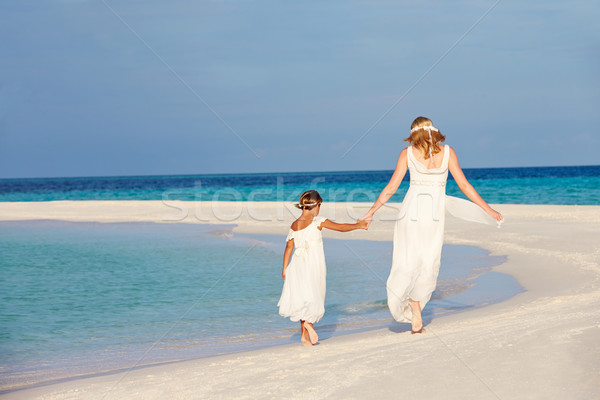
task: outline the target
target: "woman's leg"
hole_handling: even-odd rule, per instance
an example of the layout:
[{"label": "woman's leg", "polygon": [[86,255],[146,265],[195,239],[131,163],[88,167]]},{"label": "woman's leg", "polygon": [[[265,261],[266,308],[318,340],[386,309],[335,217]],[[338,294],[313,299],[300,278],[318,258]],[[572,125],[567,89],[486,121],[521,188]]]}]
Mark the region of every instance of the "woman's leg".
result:
[{"label": "woman's leg", "polygon": [[311,344],[316,344],[318,341],[318,336],[315,330],[314,329],[313,324],[308,322],[304,322],[304,328],[307,330],[309,338]]},{"label": "woman's leg", "polygon": [[420,302],[411,300],[410,305],[411,305],[412,313],[412,319],[411,323],[412,327],[412,333],[422,333],[423,329],[423,324],[421,314],[421,309]]},{"label": "woman's leg", "polygon": [[305,327],[305,321],[303,320],[300,321],[301,325],[301,340],[302,344],[307,345],[311,345],[309,337],[308,332]]}]

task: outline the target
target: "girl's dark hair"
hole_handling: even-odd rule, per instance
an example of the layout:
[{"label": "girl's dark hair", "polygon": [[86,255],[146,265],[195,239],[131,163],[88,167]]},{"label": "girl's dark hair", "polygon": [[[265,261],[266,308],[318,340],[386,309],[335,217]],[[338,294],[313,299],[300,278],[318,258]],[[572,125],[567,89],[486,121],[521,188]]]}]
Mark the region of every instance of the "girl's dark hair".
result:
[{"label": "girl's dark hair", "polygon": [[315,190],[308,190],[303,193],[300,198],[299,203],[295,205],[298,208],[304,210],[304,209],[308,210],[312,209],[318,205],[320,205],[323,201],[319,193]]}]

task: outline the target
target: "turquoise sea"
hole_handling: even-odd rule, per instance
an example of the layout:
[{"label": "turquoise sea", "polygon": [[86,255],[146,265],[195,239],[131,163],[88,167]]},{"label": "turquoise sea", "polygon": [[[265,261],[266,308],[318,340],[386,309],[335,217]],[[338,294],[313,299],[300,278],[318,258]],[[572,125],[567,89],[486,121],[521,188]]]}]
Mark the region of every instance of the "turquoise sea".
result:
[{"label": "turquoise sea", "polygon": [[[315,189],[320,192],[325,201],[373,201],[388,181],[394,171],[345,171],[333,172],[196,175],[141,176],[104,177],[0,179],[0,201],[103,200],[153,200],[246,201],[296,201],[304,190]],[[564,167],[539,167],[464,169],[465,175],[486,201],[490,203],[537,204],[600,204],[600,166],[568,166]],[[463,197],[450,174],[446,194]],[[391,201],[400,202],[407,191],[408,173],[405,181]]]},{"label": "turquoise sea", "polygon": [[[281,264],[285,238],[277,235],[234,234],[231,226],[137,223],[73,223],[54,221],[0,222],[0,392],[65,378],[298,342],[298,325],[278,316],[276,304],[282,287]],[[0,179],[0,201],[27,201],[113,199],[275,200],[296,201],[300,192],[309,188],[319,189],[326,201],[367,201],[373,199],[389,179],[391,171],[321,173],[214,175],[150,177]],[[391,242],[326,239],[324,243],[328,268],[326,314],[317,327],[323,344],[333,336],[383,327],[398,332],[408,329],[408,324],[393,323],[386,306],[385,283],[391,261]],[[600,167],[563,167],[542,169],[466,170],[471,182],[491,203],[600,204]],[[446,245],[443,250],[441,275],[433,300],[424,311],[426,321],[445,315],[502,301],[523,291],[512,277],[491,271],[492,267],[503,262],[503,257],[493,257],[477,247]],[[457,190],[450,181],[447,194],[456,194]],[[401,200],[402,192],[394,200]]]}]

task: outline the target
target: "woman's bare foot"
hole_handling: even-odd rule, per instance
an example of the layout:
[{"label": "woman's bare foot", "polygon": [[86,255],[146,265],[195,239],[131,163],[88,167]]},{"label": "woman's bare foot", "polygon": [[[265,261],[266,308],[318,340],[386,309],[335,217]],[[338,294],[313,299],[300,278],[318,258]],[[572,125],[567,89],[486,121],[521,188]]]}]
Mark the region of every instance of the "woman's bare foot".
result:
[{"label": "woman's bare foot", "polygon": [[[307,331],[305,335],[305,337],[301,337],[301,342],[304,347],[311,347],[314,345],[310,342]],[[304,331],[306,331],[305,329]]]},{"label": "woman's bare foot", "polygon": [[310,341],[308,332],[305,327],[304,324],[306,323],[303,321],[301,321],[301,343],[305,346],[312,346],[312,344]]},{"label": "woman's bare foot", "polygon": [[313,323],[309,323],[305,322],[304,324],[304,328],[305,328],[307,332],[309,337],[310,343],[314,345],[315,344],[318,342],[318,336],[312,324]]},{"label": "woman's bare foot", "polygon": [[411,323],[412,327],[412,332],[413,334],[417,333],[421,333],[424,331],[423,328],[423,324],[421,314],[421,309],[420,302],[416,301],[411,301],[412,317]]}]

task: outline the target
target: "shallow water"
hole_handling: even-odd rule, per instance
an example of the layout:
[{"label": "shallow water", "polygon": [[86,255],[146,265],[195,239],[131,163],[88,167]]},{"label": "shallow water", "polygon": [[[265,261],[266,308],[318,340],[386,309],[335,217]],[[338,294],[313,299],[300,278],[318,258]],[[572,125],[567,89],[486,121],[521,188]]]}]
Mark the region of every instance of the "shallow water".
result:
[{"label": "shallow water", "polygon": [[[297,324],[278,316],[276,305],[282,286],[281,271],[284,237],[277,235],[232,234],[232,226],[138,223],[73,223],[53,221],[0,222],[0,356],[2,389],[66,377],[176,360],[190,359],[299,341]],[[324,239],[328,271],[326,313],[317,328],[323,342],[332,336],[388,326],[398,326],[391,318],[386,306],[385,282],[391,261],[392,242]],[[438,288],[424,312],[425,320],[502,301],[522,291],[513,277],[489,271],[504,260],[476,247],[444,245]]]}]

